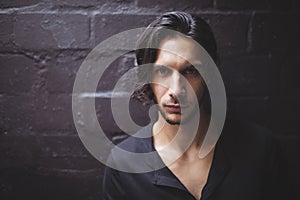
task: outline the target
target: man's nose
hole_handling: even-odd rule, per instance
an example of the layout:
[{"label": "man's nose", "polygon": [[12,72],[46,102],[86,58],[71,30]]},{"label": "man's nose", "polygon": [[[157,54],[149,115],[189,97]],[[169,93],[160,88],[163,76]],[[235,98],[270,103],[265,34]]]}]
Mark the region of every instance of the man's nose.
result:
[{"label": "man's nose", "polygon": [[176,98],[180,98],[186,94],[185,82],[184,78],[180,73],[176,72],[172,74],[170,83],[169,88],[169,95]]}]

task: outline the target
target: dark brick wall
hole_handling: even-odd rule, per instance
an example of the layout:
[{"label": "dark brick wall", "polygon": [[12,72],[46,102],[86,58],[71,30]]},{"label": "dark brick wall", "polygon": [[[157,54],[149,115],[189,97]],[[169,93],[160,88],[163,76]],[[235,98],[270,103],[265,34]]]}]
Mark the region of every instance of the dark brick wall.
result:
[{"label": "dark brick wall", "polygon": [[[115,0],[1,0],[0,5],[0,151],[0,199],[100,199],[103,165],[89,154],[79,139],[73,122],[71,106],[71,96],[74,80],[81,63],[91,50],[100,42],[118,32],[146,25],[158,15],[166,11],[181,10],[202,16],[212,27],[217,38],[221,61],[220,70],[223,76],[229,99],[229,115],[253,121],[268,127],[280,137],[286,152],[290,180],[296,189],[300,187],[299,159],[300,129],[300,78],[300,48],[299,38],[300,33],[299,16],[300,5],[297,0],[280,1],[276,0],[205,0],[201,1],[183,0]],[[114,123],[109,108],[110,99],[98,98],[96,102],[96,108],[100,123],[109,137],[116,141],[123,138],[121,131]],[[111,90],[117,79],[133,65],[133,56],[128,54],[115,61],[107,71],[106,75],[100,84],[99,90]],[[134,117],[139,124],[145,124],[149,118],[139,112],[147,109],[135,103],[133,112],[139,114]]]}]

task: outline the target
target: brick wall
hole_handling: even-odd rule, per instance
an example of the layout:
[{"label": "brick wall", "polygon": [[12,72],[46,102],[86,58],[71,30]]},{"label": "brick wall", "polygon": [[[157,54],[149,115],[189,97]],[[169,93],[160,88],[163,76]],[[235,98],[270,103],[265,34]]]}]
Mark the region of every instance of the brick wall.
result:
[{"label": "brick wall", "polygon": [[[221,58],[221,70],[229,98],[229,115],[254,121],[270,128],[280,137],[286,150],[291,181],[299,188],[300,181],[298,154],[300,139],[300,83],[299,78],[300,70],[300,48],[299,38],[300,32],[299,18],[300,3],[296,0],[203,0],[199,1],[185,0],[151,0],[22,0],[1,0],[0,5],[0,151],[0,199],[101,199],[102,165],[88,153],[79,139],[73,122],[71,106],[71,96],[74,80],[81,63],[91,50],[100,42],[116,33],[132,28],[145,26],[158,15],[166,11],[181,10],[200,15],[211,25],[216,36]],[[95,103],[100,123],[106,132],[115,142],[123,138],[121,131],[113,122],[111,112],[108,108],[109,99],[99,97]],[[117,79],[133,65],[133,56],[129,54],[120,58],[113,63],[101,83],[100,90],[111,90]],[[140,114],[136,119],[141,124],[146,124],[148,117]],[[134,111],[147,110],[140,105],[136,105]]]}]

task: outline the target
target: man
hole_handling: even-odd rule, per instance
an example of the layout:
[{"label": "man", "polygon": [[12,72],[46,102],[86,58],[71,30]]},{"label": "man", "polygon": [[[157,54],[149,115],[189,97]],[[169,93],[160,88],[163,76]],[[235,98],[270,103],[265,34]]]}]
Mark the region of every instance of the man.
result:
[{"label": "man", "polygon": [[[209,152],[204,158],[198,156],[211,120],[210,100],[206,84],[197,67],[204,64],[201,50],[195,41],[201,45],[218,65],[218,58],[216,44],[213,34],[209,26],[202,20],[183,12],[170,12],[158,17],[148,28],[140,38],[136,52],[137,63],[141,69],[147,68],[139,72],[139,77],[148,83],[137,89],[133,96],[144,102],[152,99],[158,105],[158,115],[157,120],[138,132],[135,136],[148,135],[146,138],[130,137],[118,146],[124,150],[136,153],[142,153],[155,152],[159,162],[163,163],[164,167],[158,167],[143,173],[138,173],[140,167],[153,162],[146,160],[139,162],[134,162],[128,157],[120,156],[113,150],[110,157],[110,163],[116,167],[107,167],[104,175],[103,188],[103,199],[159,199],[163,200],[192,199],[238,200],[273,199],[287,197],[287,193],[282,197],[278,191],[286,191],[280,186],[282,180],[277,178],[278,172],[281,171],[276,150],[278,146],[269,133],[264,129],[250,124],[227,120],[220,138],[217,143],[208,148]],[[120,165],[133,169],[137,172],[117,170]],[[175,31],[178,33],[163,31],[166,29]],[[194,138],[189,143],[190,137]]]}]

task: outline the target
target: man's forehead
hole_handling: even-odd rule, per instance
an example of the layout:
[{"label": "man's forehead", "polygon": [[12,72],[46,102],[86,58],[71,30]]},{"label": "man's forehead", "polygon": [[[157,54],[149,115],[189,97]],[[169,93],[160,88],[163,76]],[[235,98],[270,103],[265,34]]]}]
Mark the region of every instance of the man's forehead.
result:
[{"label": "man's forehead", "polygon": [[190,62],[188,63],[200,62],[200,52],[199,45],[193,40],[189,38],[188,38],[180,36],[172,38],[168,38],[164,40],[160,43],[157,60],[161,59],[164,60],[171,60],[169,61],[175,60],[183,62]]},{"label": "man's forehead", "polygon": [[[184,68],[192,66],[198,66],[202,65],[201,61],[199,60],[193,59],[193,62],[192,62],[171,52],[164,51],[164,52],[159,54],[154,64],[154,66],[163,66],[171,68],[178,70],[182,70]],[[192,60],[191,58],[190,60]]]}]

